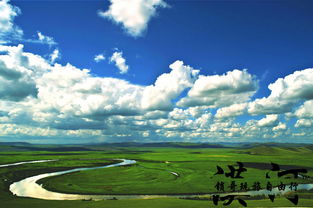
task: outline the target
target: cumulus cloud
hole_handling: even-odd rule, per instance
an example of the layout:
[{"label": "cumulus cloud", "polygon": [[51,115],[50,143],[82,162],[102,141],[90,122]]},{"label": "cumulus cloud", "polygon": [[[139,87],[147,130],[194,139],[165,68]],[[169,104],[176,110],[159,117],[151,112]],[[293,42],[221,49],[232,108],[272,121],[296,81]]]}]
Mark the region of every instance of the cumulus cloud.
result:
[{"label": "cumulus cloud", "polygon": [[170,65],[171,73],[165,73],[158,77],[154,85],[147,86],[144,90],[142,99],[141,104],[144,109],[157,109],[170,110],[172,107],[172,100],[178,96],[187,88],[192,86],[200,70],[196,70],[189,66],[184,64],[182,61],[177,61]]},{"label": "cumulus cloud", "polygon": [[206,128],[210,126],[211,122],[211,120],[212,116],[210,112],[205,112],[207,113],[204,113],[199,117],[195,120],[195,125],[198,129],[199,127],[202,128]]},{"label": "cumulus cloud", "polygon": [[313,119],[301,119],[297,120],[297,121],[295,125],[295,127],[309,127],[313,126]]},{"label": "cumulus cloud", "polygon": [[[23,117],[25,122],[28,117],[27,123],[36,123],[36,125],[45,125],[56,128],[68,129],[103,128],[115,122],[120,122],[124,120],[116,117],[112,120],[114,116],[128,117],[141,115],[145,119],[155,117],[164,117],[164,114],[158,110],[164,110],[159,104],[160,101],[153,101],[154,103],[147,104],[148,98],[147,92],[151,87],[155,90],[160,92],[164,91],[169,103],[186,87],[192,85],[192,77],[198,72],[190,67],[184,66],[182,62],[176,62],[169,67],[173,70],[170,73],[161,75],[157,80],[154,85],[145,87],[128,83],[127,81],[113,78],[102,78],[92,76],[88,69],[79,69],[69,64],[63,66],[59,64],[50,65],[48,61],[39,56],[22,51],[24,46],[20,45],[16,47],[2,46],[0,51],[4,51],[8,55],[0,55],[1,66],[0,71],[2,89],[0,99],[10,101],[21,101],[17,104],[11,105],[7,104],[5,108],[7,113],[12,121]],[[145,105],[149,105],[153,109],[148,109]],[[13,88],[7,83],[12,83]],[[131,124],[132,120],[126,123]]]},{"label": "cumulus cloud", "polygon": [[299,127],[297,128],[304,127],[309,127],[313,126],[313,100],[308,100],[310,101],[305,101],[292,115],[292,116],[296,116],[298,119],[295,125],[295,127]]},{"label": "cumulus cloud", "polygon": [[221,108],[218,109],[216,114],[215,115],[216,118],[221,119],[227,118],[234,117],[244,114],[247,108],[248,104],[246,103],[240,103],[238,104],[234,104],[230,106]]},{"label": "cumulus cloud", "polygon": [[[171,71],[160,76],[152,86],[143,86],[135,85],[119,79],[95,77],[90,74],[89,70],[77,68],[69,64],[65,65],[56,64],[52,65],[41,57],[33,54],[24,52],[23,45],[13,47],[1,47],[1,51],[6,51],[7,55],[0,55],[2,61],[6,68],[1,67],[1,77],[6,81],[14,80],[16,86],[18,85],[27,90],[32,89],[16,80],[25,79],[35,89],[16,99],[6,87],[3,92],[7,96],[0,96],[0,103],[1,110],[0,123],[5,123],[3,131],[7,135],[15,134],[40,136],[32,131],[32,126],[35,126],[41,136],[65,136],[86,136],[82,131],[92,129],[101,131],[95,137],[124,138],[146,138],[158,135],[169,136],[174,131],[185,131],[199,127],[204,128],[210,124],[211,114],[198,107],[193,107],[183,110],[176,108],[169,115],[160,104],[160,100],[147,104],[151,109],[143,107],[148,100],[147,90],[154,90],[165,94],[166,100],[170,103],[187,87],[191,87],[199,71],[185,65],[180,60],[170,65]],[[163,128],[168,130],[164,132],[156,130]],[[112,127],[119,125],[118,129]],[[177,118],[186,118],[181,120]],[[11,68],[10,64],[14,64]],[[179,135],[187,135],[183,133]]]},{"label": "cumulus cloud", "polygon": [[46,61],[42,58],[38,56],[28,53],[23,53],[23,45],[15,46],[0,46],[0,52],[8,53],[5,55],[0,55],[0,98],[9,100],[18,101],[30,96],[36,97],[38,92],[36,85],[36,78],[40,77],[44,72],[44,70],[48,70],[50,68]]},{"label": "cumulus cloud", "polygon": [[37,38],[35,39],[28,39],[23,37],[23,30],[18,26],[14,23],[15,18],[21,14],[21,10],[17,7],[11,4],[10,5],[10,0],[0,0],[0,44],[5,44],[13,42],[19,42],[23,41],[24,42],[35,43],[46,44],[50,46],[56,45],[57,44],[52,37],[47,36],[38,31],[37,34]]},{"label": "cumulus cloud", "polygon": [[105,58],[104,54],[99,54],[94,56],[94,60],[97,64],[98,63],[105,60]]},{"label": "cumulus cloud", "polygon": [[278,119],[278,115],[266,115],[266,117],[258,121],[258,126],[263,127],[265,127],[276,126],[279,120]]},{"label": "cumulus cloud", "polygon": [[216,75],[206,76],[200,75],[188,93],[187,97],[181,99],[176,105],[183,107],[200,106],[207,106],[211,108],[226,106],[236,103],[241,103],[249,100],[251,96],[255,93],[258,88],[258,81],[250,74],[245,70],[242,71],[238,70],[234,70],[222,75]]},{"label": "cumulus cloud", "polygon": [[41,78],[37,80],[37,85],[39,89],[38,97],[41,103],[39,104],[46,108],[55,109],[61,114],[66,117],[72,116],[85,117],[91,119],[102,119],[111,115],[136,115],[140,110],[140,106],[139,102],[142,91],[142,87],[135,85],[133,85],[123,80],[111,78],[100,78],[91,76],[88,69],[81,70],[71,65],[63,66],[56,64],[51,71],[44,74]]},{"label": "cumulus cloud", "polygon": [[313,82],[312,84],[313,76],[313,68],[309,68],[311,69],[306,69],[301,71],[297,71],[292,74],[285,77],[284,79],[280,78],[274,83],[269,85],[269,89],[271,90],[271,94],[270,97],[277,97],[282,98],[287,100],[302,99],[306,100],[311,99],[313,99]]},{"label": "cumulus cloud", "polygon": [[295,112],[295,115],[299,118],[313,118],[313,100],[309,100],[309,101],[304,102],[304,104],[299,107]]},{"label": "cumulus cloud", "polygon": [[136,37],[141,36],[144,31],[146,30],[148,23],[153,16],[155,16],[157,8],[162,7],[167,7],[167,4],[162,0],[126,0],[128,1],[122,0],[110,0],[111,5],[110,5],[108,10],[104,12],[102,11],[98,12],[99,16],[106,18],[112,21],[117,24],[120,24],[126,31],[130,35]]},{"label": "cumulus cloud", "polygon": [[294,73],[289,75],[284,78],[277,79],[274,83],[270,84],[268,88],[271,90],[271,95],[265,98],[257,99],[249,104],[248,112],[251,114],[275,114],[291,112],[294,105],[301,101],[309,100],[313,99],[313,68],[303,70],[299,71],[295,71]]},{"label": "cumulus cloud", "polygon": [[50,62],[53,63],[58,59],[59,59],[61,55],[58,49],[55,49],[50,55]]},{"label": "cumulus cloud", "polygon": [[[22,45],[16,46],[0,46],[0,136],[7,137],[14,135],[20,135],[29,137],[93,139],[97,141],[114,141],[117,137],[119,141],[150,141],[156,138],[160,141],[178,140],[185,141],[210,141],[215,142],[226,141],[274,141],[278,139],[297,139],[301,141],[312,137],[312,100],[305,96],[299,99],[298,108],[291,114],[298,119],[294,128],[288,128],[288,125],[281,120],[283,116],[278,114],[267,114],[265,118],[257,120],[250,119],[245,123],[237,121],[236,117],[246,113],[250,105],[245,99],[233,101],[231,105],[227,102],[217,102],[211,104],[181,107],[174,103],[179,99],[199,97],[215,97],[222,100],[219,93],[227,97],[233,98],[233,94],[243,94],[246,99],[257,89],[257,80],[245,71],[234,70],[223,75],[213,75],[214,79],[199,75],[199,71],[185,64],[181,61],[176,61],[169,66],[169,72],[160,75],[152,85],[144,86],[130,83],[122,79],[95,76],[89,70],[78,68],[70,64],[62,65],[34,54],[25,52]],[[212,106],[224,106],[218,109],[214,117]],[[189,90],[188,95],[183,94]]]},{"label": "cumulus cloud", "polygon": [[211,121],[212,115],[211,117],[211,113],[199,108],[191,107],[192,108],[183,109],[179,108],[175,108],[171,111],[168,114],[168,118],[167,116],[168,121],[174,121],[177,123],[182,124],[179,126],[186,128],[195,129],[208,123],[208,121]]},{"label": "cumulus cloud", "polygon": [[[298,139],[303,141],[312,138],[313,114],[313,68],[295,72],[270,84],[271,94],[267,97],[260,98],[250,101],[251,97],[258,90],[258,80],[246,70],[234,70],[221,75],[199,75],[199,71],[185,64],[181,61],[176,61],[169,66],[170,71],[159,76],[153,84],[146,86],[136,85],[120,79],[105,77],[97,77],[88,70],[78,68],[70,64],[62,65],[56,63],[61,54],[57,48],[46,58],[24,51],[23,45],[13,46],[0,45],[0,137],[18,137],[18,135],[42,138],[90,138],[98,141],[113,140],[117,138],[121,141],[143,139],[147,141],[156,138],[167,140],[176,139],[187,141],[274,141],[276,139]],[[102,16],[122,25],[128,33],[136,37],[141,35],[146,28],[150,19],[155,15],[157,8],[166,6],[163,0],[134,0],[130,1],[112,0],[108,11],[98,13]],[[23,40],[23,31],[14,24],[14,20],[21,12],[17,7],[10,5],[8,0],[1,0],[0,5],[0,44],[18,40],[29,42],[47,44],[51,46],[56,44],[53,38],[38,32],[36,40]],[[121,51],[116,51],[107,59],[115,64],[121,74],[126,74],[129,68]],[[257,120],[250,119],[244,124],[236,121],[236,117],[247,113],[254,115],[266,115],[264,119]],[[288,128],[289,124],[283,122],[281,113],[287,118],[297,118],[295,128]],[[106,58],[103,54],[99,54],[94,57],[94,61],[99,62]],[[212,108],[216,109],[216,115],[212,117]],[[189,93],[184,97],[184,91]]]},{"label": "cumulus cloud", "polygon": [[39,42],[43,44],[48,44],[50,46],[55,45],[57,44],[52,37],[47,36],[41,33],[42,32],[37,32]]},{"label": "cumulus cloud", "polygon": [[77,143],[77,142],[81,143],[81,137],[92,139],[93,141],[97,140],[102,141],[103,136],[100,130],[86,130],[82,129],[78,130],[63,130],[57,129],[43,128],[35,126],[20,125],[14,124],[0,124],[0,137],[2,136],[6,138],[9,138],[14,141],[13,139],[17,139],[18,142],[21,139],[16,136],[19,135],[23,135],[23,141],[28,141],[32,142],[37,143],[51,142],[51,139],[56,140],[57,138],[59,142],[67,143],[71,141]]},{"label": "cumulus cloud", "polygon": [[115,66],[119,69],[119,73],[122,74],[124,74],[128,72],[129,67],[126,63],[126,59],[123,57],[123,53],[121,51],[118,51],[114,52],[110,58],[110,62],[113,63],[115,63]]},{"label": "cumulus cloud", "polygon": [[251,115],[255,115],[274,114],[279,114],[284,113],[291,112],[295,101],[291,101],[291,102],[285,100],[281,100],[278,98],[273,98],[267,97],[269,98],[263,98],[257,99],[252,102],[250,102],[248,107],[248,111]]},{"label": "cumulus cloud", "polygon": [[279,122],[279,124],[277,126],[273,127],[273,131],[282,131],[287,129],[287,128],[286,124]]},{"label": "cumulus cloud", "polygon": [[182,109],[178,108],[174,108],[173,111],[172,110],[169,114],[169,117],[173,118],[175,120],[186,120],[184,119],[188,118],[188,114]]},{"label": "cumulus cloud", "polygon": [[23,32],[18,26],[14,25],[14,20],[21,12],[19,8],[10,4],[9,5],[9,0],[1,0],[0,3],[0,44],[9,42],[12,40],[21,38],[23,34]]}]

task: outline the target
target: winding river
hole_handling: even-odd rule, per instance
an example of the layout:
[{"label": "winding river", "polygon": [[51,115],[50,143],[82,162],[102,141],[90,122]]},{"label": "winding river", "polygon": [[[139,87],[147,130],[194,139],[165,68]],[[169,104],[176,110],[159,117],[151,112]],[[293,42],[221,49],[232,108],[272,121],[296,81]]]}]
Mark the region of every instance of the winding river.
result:
[{"label": "winding river", "polygon": [[25,164],[38,163],[49,162],[54,161],[58,161],[56,160],[38,160],[34,161],[30,161],[20,162],[8,164],[0,165],[0,168],[3,167],[15,166]]},{"label": "winding river", "polygon": [[[183,194],[171,195],[146,195],[142,194],[132,195],[95,195],[73,194],[68,194],[49,191],[45,189],[40,185],[36,183],[39,180],[48,177],[60,175],[80,171],[91,170],[95,169],[115,167],[134,164],[137,162],[134,160],[118,159],[122,161],[119,163],[103,166],[98,167],[82,168],[78,168],[65,171],[61,171],[50,173],[42,174],[35,176],[29,177],[22,180],[14,183],[10,185],[10,191],[15,195],[21,197],[28,197],[40,199],[51,200],[93,200],[116,199],[140,199],[163,198],[178,198],[207,197],[212,196],[212,194],[190,195]],[[254,191],[240,192],[224,193],[220,195],[223,195],[231,194],[236,195],[249,195],[253,196],[258,195],[265,195],[270,194],[281,195],[291,191],[287,184],[285,191],[279,191],[277,187],[271,191],[265,190]],[[297,188],[299,190],[309,190],[313,189],[313,184],[299,184]],[[36,163],[40,161],[30,161],[28,162],[23,162],[11,164],[4,165],[0,166],[0,167],[4,167],[23,164],[32,163]],[[55,160],[42,160],[39,162],[49,162]]]}]

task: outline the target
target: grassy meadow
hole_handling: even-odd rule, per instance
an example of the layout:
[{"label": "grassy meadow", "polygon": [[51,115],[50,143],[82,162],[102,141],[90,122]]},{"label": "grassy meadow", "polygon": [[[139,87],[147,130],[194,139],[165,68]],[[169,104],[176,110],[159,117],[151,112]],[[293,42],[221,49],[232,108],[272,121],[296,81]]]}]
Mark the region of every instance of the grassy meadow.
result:
[{"label": "grassy meadow", "polygon": [[[92,194],[159,194],[163,195],[188,194],[223,193],[216,190],[215,186],[218,181],[223,181],[225,185],[225,192],[230,192],[229,184],[233,181],[237,183],[236,191],[240,191],[240,183],[247,182],[249,190],[255,182],[260,182],[261,188],[265,188],[269,180],[275,187],[282,182],[288,185],[292,182],[301,183],[313,183],[313,147],[308,145],[280,145],[274,144],[262,145],[258,144],[233,147],[228,146],[178,145],[163,145],[156,146],[143,145],[91,146],[50,146],[4,145],[0,145],[0,165],[23,161],[57,159],[57,161],[42,163],[27,164],[0,168],[0,192],[1,206],[9,208],[30,207],[50,208],[65,207],[85,208],[116,207],[166,207],[170,208],[181,207],[191,208],[214,207],[224,207],[220,201],[220,206],[215,206],[210,198],[177,199],[173,198],[147,199],[111,200],[91,201],[65,201],[33,199],[14,196],[9,192],[9,185],[24,178],[38,174],[72,169],[78,167],[92,167],[115,163],[115,159],[121,158],[137,160],[136,164],[124,166],[83,171],[42,179],[38,183],[43,185],[46,189],[63,193]],[[295,206],[283,196],[277,196],[273,203],[266,197],[259,196],[244,198],[250,207],[291,207]],[[291,176],[278,178],[274,172],[269,173],[272,178],[268,179],[264,176],[271,168],[270,162],[278,164],[282,170],[304,168],[308,170],[307,176],[312,177],[307,179],[299,178],[295,179]],[[234,179],[220,175],[214,175],[217,171],[217,166],[223,168],[225,172],[229,172],[228,165],[235,165],[237,161],[243,163],[247,171],[241,173],[242,179]],[[298,206],[307,207],[313,207],[313,190],[308,191],[298,191],[299,199]],[[241,207],[235,199],[232,204],[226,207]]]}]

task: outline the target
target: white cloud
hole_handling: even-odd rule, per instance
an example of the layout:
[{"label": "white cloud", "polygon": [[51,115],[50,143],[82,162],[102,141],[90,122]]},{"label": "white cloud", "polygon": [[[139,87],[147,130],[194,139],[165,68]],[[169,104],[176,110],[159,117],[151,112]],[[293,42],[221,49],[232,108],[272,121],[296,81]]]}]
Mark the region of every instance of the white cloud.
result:
[{"label": "white cloud", "polygon": [[99,54],[94,56],[94,61],[98,63],[104,60],[105,60],[105,58],[104,54]]},{"label": "white cloud", "polygon": [[207,112],[208,113],[203,113],[200,117],[195,120],[196,126],[198,128],[204,128],[209,127],[209,126],[211,122],[211,117],[212,117],[211,113]]},{"label": "white cloud", "polygon": [[118,51],[114,52],[110,58],[110,62],[115,63],[116,67],[118,68],[120,72],[118,73],[123,74],[124,74],[128,72],[129,67],[126,63],[126,59],[123,57],[123,53]]},{"label": "white cloud", "polygon": [[313,119],[301,119],[297,120],[297,121],[295,125],[295,127],[309,127],[313,126]]},{"label": "white cloud", "polygon": [[175,120],[184,120],[188,118],[188,116],[184,110],[183,109],[175,108],[174,107],[173,111],[172,111],[168,114],[169,116],[170,117]]},{"label": "white cloud", "polygon": [[241,103],[249,100],[251,96],[255,93],[258,87],[258,83],[256,79],[245,70],[242,71],[238,70],[234,70],[222,75],[218,75],[206,76],[200,75],[189,92],[187,97],[181,99],[176,105],[184,107],[197,106],[207,106],[213,108],[230,105],[236,103]]},{"label": "white cloud", "polygon": [[58,59],[59,59],[61,55],[60,54],[59,50],[57,49],[55,49],[50,55],[50,62],[53,63]]},{"label": "white cloud", "polygon": [[180,108],[175,108],[170,112],[168,113],[168,117],[175,120],[182,120],[198,118],[202,116],[204,112],[204,110],[199,107],[191,107],[184,110]]},{"label": "white cloud", "polygon": [[306,101],[297,109],[296,110],[292,116],[296,116],[298,119],[295,125],[295,127],[300,128],[302,127],[307,128],[313,126],[313,100],[308,100],[310,101]]},{"label": "white cloud", "polygon": [[279,120],[278,119],[278,115],[266,115],[266,117],[258,121],[258,126],[263,127],[271,127],[276,126]]},{"label": "white cloud", "polygon": [[10,4],[9,5],[9,0],[1,0],[0,3],[0,44],[3,43],[9,42],[12,40],[21,38],[23,34],[23,32],[18,26],[14,25],[14,20],[16,16],[18,16],[21,12],[19,8]]},{"label": "white cloud", "polygon": [[13,5],[10,4],[10,0],[0,0],[0,44],[6,44],[15,41],[21,42],[21,41],[25,42],[34,43],[47,44],[50,46],[55,45],[57,44],[52,37],[47,36],[42,34],[41,32],[37,32],[37,34],[38,38],[34,39],[27,39],[23,37],[23,30],[14,23],[15,18],[21,14],[21,10],[17,7]]},{"label": "white cloud", "polygon": [[287,76],[284,79],[280,78],[274,83],[269,85],[269,89],[271,90],[271,94],[270,97],[276,97],[283,98],[288,100],[299,99],[313,99],[313,68],[309,69],[307,69],[300,71],[296,71],[292,74]]},{"label": "white cloud", "polygon": [[142,133],[143,137],[148,137],[150,135],[148,131],[145,131]]},{"label": "white cloud", "polygon": [[216,118],[221,119],[227,118],[234,117],[244,114],[248,105],[247,103],[241,103],[239,104],[234,104],[230,106],[218,109],[216,114],[215,115]]},{"label": "white cloud", "polygon": [[50,67],[44,59],[38,56],[28,53],[23,53],[23,45],[19,45],[17,46],[0,46],[0,52],[4,52],[8,54],[0,56],[0,99],[11,100],[16,101],[21,100],[29,96],[37,97],[36,79],[42,75],[44,71],[49,69]]},{"label": "white cloud", "polygon": [[75,130],[64,130],[56,129],[44,128],[32,126],[23,125],[11,124],[0,124],[0,136],[2,136],[6,137],[11,136],[16,137],[17,135],[30,136],[31,138],[35,137],[39,137],[38,142],[40,143],[48,137],[57,138],[55,137],[60,138],[66,142],[66,139],[76,137],[81,138],[86,137],[84,138],[93,137],[93,140],[98,137],[102,135],[101,131],[97,130],[87,130],[83,129]]},{"label": "white cloud", "polygon": [[[176,121],[172,120],[160,127],[153,121],[157,119],[167,118],[168,113],[157,110],[150,110],[143,108],[142,102],[146,88],[150,88],[152,86],[142,86],[131,84],[123,80],[111,78],[93,77],[87,69],[79,69],[69,64],[63,66],[59,64],[50,65],[49,62],[36,55],[24,52],[22,45],[15,47],[2,46],[0,51],[6,51],[9,55],[0,55],[6,68],[2,67],[1,76],[4,81],[14,80],[15,87],[20,86],[24,89],[31,89],[23,83],[19,83],[19,79],[27,80],[26,84],[30,84],[35,90],[15,98],[16,94],[11,95],[7,88],[3,91],[4,95],[0,97],[0,107],[2,111],[0,115],[0,121],[7,124],[28,126],[26,130],[23,126],[15,133],[25,135],[32,135],[31,126],[39,127],[38,132],[42,132],[43,128],[56,129],[55,134],[62,136],[67,131],[66,135],[72,135],[73,129],[78,134],[78,130],[89,129],[97,129],[102,130],[101,134],[111,137],[125,135],[122,137],[129,137],[130,135],[136,137],[148,136],[147,130],[151,129],[154,131],[159,128],[176,129],[187,129],[187,126],[191,126],[198,125],[202,126],[207,125],[206,121],[210,118],[209,114],[201,114],[201,110],[194,107],[183,111],[189,117],[200,118],[193,124],[190,118],[182,121]],[[160,90],[170,87],[167,92],[168,98],[175,98],[186,87],[191,86],[198,71],[197,71],[179,61],[169,66],[172,70],[170,73],[161,75],[153,86]],[[152,135],[156,133],[150,131],[148,135]],[[170,86],[165,81],[170,80]],[[119,125],[118,129],[113,127]],[[144,128],[146,133],[142,133]],[[22,75],[21,71],[26,72]],[[47,134],[51,135],[50,130]],[[153,108],[157,109],[158,105]]]},{"label": "white cloud", "polygon": [[141,35],[146,30],[148,23],[152,17],[156,15],[156,9],[159,7],[165,7],[168,5],[162,0],[110,0],[111,4],[106,12],[98,12],[99,16],[110,19],[112,21],[117,24],[121,24],[128,34],[132,36],[137,37]]},{"label": "white cloud", "polygon": [[51,130],[46,128],[30,127],[21,125],[11,124],[0,124],[0,136],[16,135],[20,135],[39,136],[55,136],[56,134],[56,130]]},{"label": "white cloud", "polygon": [[55,45],[57,44],[52,37],[47,36],[42,34],[41,32],[37,32],[39,42],[43,44],[48,44],[50,46]]},{"label": "white cloud", "polygon": [[200,117],[205,109],[203,109],[200,105],[200,107],[198,106],[196,107],[190,107],[185,110],[185,111],[189,112],[187,113],[189,114],[195,118],[196,118]]},{"label": "white cloud", "polygon": [[[141,115],[152,118],[154,117],[164,117],[164,114],[154,110],[149,113],[148,109],[143,108],[142,101],[147,100],[145,93],[151,86],[145,87],[128,83],[129,82],[120,79],[95,77],[90,74],[89,70],[85,69],[79,69],[69,64],[63,66],[59,64],[51,65],[45,60],[38,56],[23,51],[23,45],[16,46],[18,47],[1,46],[0,51],[4,51],[8,53],[7,55],[0,55],[0,62],[3,66],[0,71],[2,89],[0,99],[2,102],[3,108],[12,121],[24,117],[23,121],[58,128],[70,129],[75,128],[99,128],[110,124],[111,120],[106,120],[110,117],[115,116],[130,116]],[[170,103],[186,86],[191,86],[193,81],[192,75],[197,72],[190,67],[184,66],[182,62],[176,62],[171,65],[172,71],[168,74],[161,75],[153,87],[157,90],[166,90],[166,96]],[[17,104],[11,105],[8,101],[21,101]],[[153,106],[157,110],[159,106]],[[168,86],[167,80],[171,81]],[[102,123],[105,119],[107,123]]]},{"label": "white cloud", "polygon": [[[299,139],[296,141],[305,141],[313,136],[311,128],[313,124],[312,113],[312,100],[307,100],[294,111],[293,116],[299,119],[296,124],[296,128],[288,128],[288,125],[281,120],[282,116],[276,114],[267,116],[259,121],[249,119],[245,124],[236,121],[236,116],[241,115],[246,112],[248,104],[244,102],[233,104],[219,109],[213,118],[210,106],[201,105],[185,108],[175,106],[175,102],[189,87],[204,96],[217,96],[217,91],[227,96],[238,93],[251,93],[248,89],[256,89],[256,80],[248,75],[243,75],[244,71],[237,72],[241,78],[231,79],[235,74],[215,76],[216,82],[211,81],[203,84],[204,88],[197,86],[199,70],[196,70],[180,61],[176,61],[169,66],[170,71],[160,75],[152,85],[146,86],[135,85],[120,79],[94,76],[88,69],[81,69],[69,64],[65,65],[55,64],[37,55],[23,51],[23,45],[17,46],[0,46],[0,135],[4,137],[17,136],[56,138],[75,138],[83,140],[86,138],[98,141],[108,140],[113,141],[116,137],[120,141],[150,141],[156,138],[160,140],[203,141],[219,142],[246,141],[269,141]],[[245,76],[248,84],[244,84]],[[242,88],[238,86],[251,86]]]},{"label": "white cloud", "polygon": [[313,118],[313,100],[309,100],[309,101],[304,102],[304,104],[298,108],[295,112],[295,115],[299,118]]},{"label": "white cloud", "polygon": [[270,96],[265,98],[257,99],[249,104],[248,112],[251,114],[271,114],[284,113],[291,112],[294,105],[300,101],[313,99],[313,69],[309,68],[301,71],[295,71],[294,73],[289,75],[284,78],[277,79],[274,83],[270,84],[268,88],[271,90]]},{"label": "white cloud", "polygon": [[279,122],[279,124],[277,126],[273,127],[273,131],[282,131],[287,129],[287,128],[286,124]]},{"label": "white cloud", "polygon": [[92,77],[87,69],[82,70],[70,65],[63,66],[56,64],[51,71],[44,74],[41,78],[37,80],[37,85],[39,89],[38,97],[41,101],[40,105],[52,109],[56,109],[65,116],[89,117],[95,120],[95,117],[104,118],[113,115],[130,115],[135,114],[140,110],[140,106],[139,102],[143,88],[139,86],[130,84],[126,81],[112,78],[106,78]]},{"label": "white cloud", "polygon": [[253,115],[276,114],[291,112],[294,102],[295,101],[290,102],[282,99],[282,100],[278,98],[273,98],[269,97],[267,98],[263,98],[254,100],[254,101],[249,103],[248,110],[249,113]]},{"label": "white cloud", "polygon": [[152,110],[153,109],[157,109],[170,110],[172,107],[172,100],[176,98],[182,93],[184,89],[192,86],[200,70],[196,70],[189,66],[184,64],[182,61],[177,61],[169,66],[171,70],[172,69],[170,73],[165,73],[159,76],[156,81],[154,85],[147,86],[144,90],[142,99],[141,103],[143,108]]}]

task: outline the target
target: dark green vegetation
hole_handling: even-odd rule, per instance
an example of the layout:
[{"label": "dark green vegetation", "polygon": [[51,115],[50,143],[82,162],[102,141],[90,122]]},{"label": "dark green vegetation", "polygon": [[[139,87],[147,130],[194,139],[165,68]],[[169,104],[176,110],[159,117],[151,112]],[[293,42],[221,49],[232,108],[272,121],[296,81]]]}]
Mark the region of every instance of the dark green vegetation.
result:
[{"label": "dark green vegetation", "polygon": [[[0,168],[0,192],[1,206],[11,208],[19,207],[46,207],[75,207],[80,208],[93,207],[97,208],[104,207],[166,207],[170,208],[181,207],[191,208],[214,207],[211,200],[163,199],[147,199],[89,201],[53,201],[24,198],[12,196],[8,189],[10,184],[26,177],[43,173],[70,169],[76,167],[92,167],[117,162],[112,160],[118,158],[135,159],[138,163],[131,166],[92,170],[73,173],[39,180],[47,189],[66,193],[99,194],[172,194],[211,193],[216,192],[215,185],[217,181],[225,181],[225,190],[229,190],[228,186],[233,179],[227,178],[223,175],[215,175],[217,164],[228,172],[227,165],[233,165],[238,161],[243,162],[248,171],[242,173],[243,179],[236,179],[236,183],[247,182],[250,188],[256,180],[260,182],[263,189],[268,180],[264,176],[271,167],[269,163],[273,162],[280,165],[282,169],[299,168],[305,168],[309,170],[308,175],[313,178],[313,148],[309,145],[293,145],[289,144],[282,146],[277,144],[236,146],[238,147],[204,144],[186,144],[178,143],[165,145],[166,143],[139,145],[133,144],[87,145],[82,146],[76,145],[31,145],[22,143],[14,144],[8,143],[0,147],[0,164],[4,164],[22,161],[50,159],[59,159],[59,161],[45,163],[27,164],[19,166]],[[274,204],[267,198],[247,199],[248,207],[268,207],[295,206],[283,197],[276,198]],[[313,193],[309,191],[300,191],[299,206],[313,207]],[[312,179],[295,179],[291,178],[277,179],[274,173],[270,173],[271,181],[275,186],[281,182],[313,183]],[[238,201],[234,201],[231,207],[239,207]],[[169,172],[179,173],[178,177]]]}]

